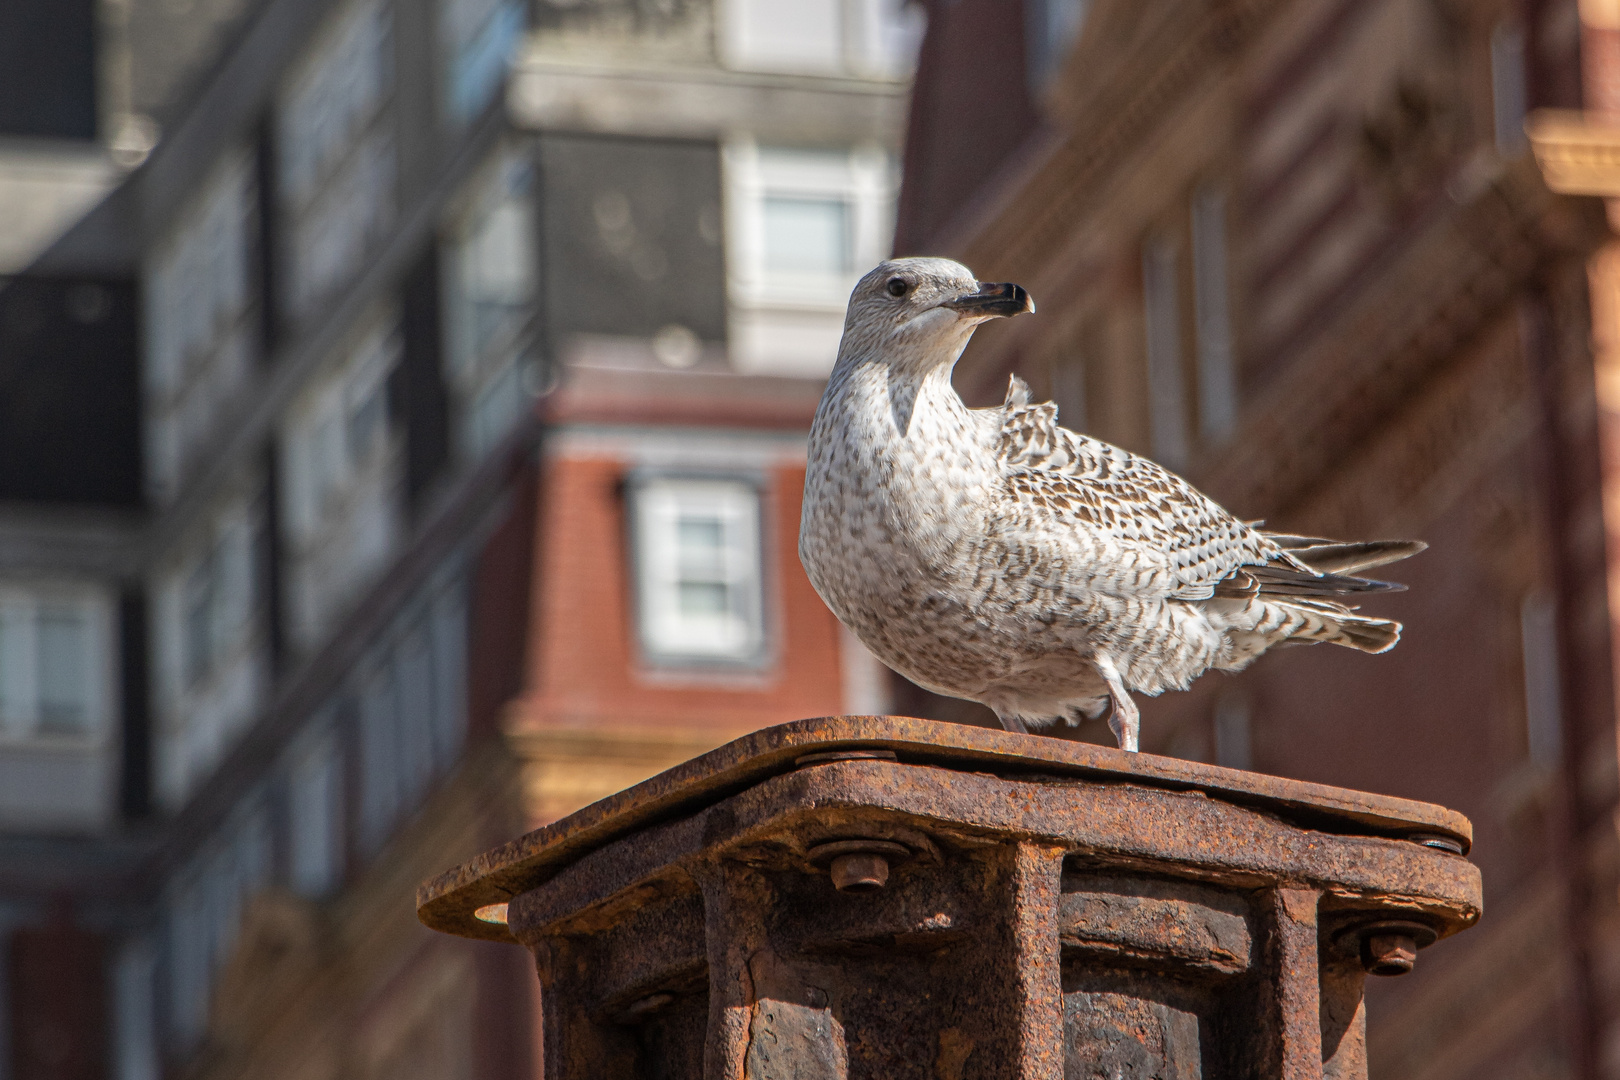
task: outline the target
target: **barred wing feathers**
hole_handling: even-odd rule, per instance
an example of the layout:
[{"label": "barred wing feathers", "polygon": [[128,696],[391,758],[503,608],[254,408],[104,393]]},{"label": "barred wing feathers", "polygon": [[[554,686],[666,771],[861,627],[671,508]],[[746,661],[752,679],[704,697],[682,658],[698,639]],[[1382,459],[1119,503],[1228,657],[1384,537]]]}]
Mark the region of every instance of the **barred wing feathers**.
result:
[{"label": "barred wing feathers", "polygon": [[1002,407],[997,451],[1004,481],[1025,509],[1057,528],[1082,529],[1101,536],[1127,554],[1137,569],[1135,582],[1182,600],[1271,597],[1299,600],[1402,589],[1399,585],[1350,576],[1355,571],[1396,561],[1425,549],[1416,541],[1347,542],[1266,532],[1237,518],[1179,477],[1148,459],[1059,426],[1054,403],[1029,404],[1027,386],[1014,376]]}]

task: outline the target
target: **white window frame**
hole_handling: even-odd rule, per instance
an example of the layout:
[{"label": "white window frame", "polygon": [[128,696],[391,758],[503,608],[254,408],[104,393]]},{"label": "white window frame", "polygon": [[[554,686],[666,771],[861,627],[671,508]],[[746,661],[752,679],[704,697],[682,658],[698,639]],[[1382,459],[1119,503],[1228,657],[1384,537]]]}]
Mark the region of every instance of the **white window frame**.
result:
[{"label": "white window frame", "polygon": [[[872,145],[830,148],[762,146],[750,137],[732,139],[722,152],[726,194],[729,285],[733,301],[744,305],[844,311],[851,290],[864,272],[887,257],[892,241],[897,183],[895,164],[887,151]],[[849,209],[851,267],[841,274],[786,274],[769,269],[766,247],[765,203],[773,196],[842,201]]]},{"label": "white window frame", "polygon": [[[0,647],[0,743],[72,746],[86,749],[106,745],[112,736],[118,661],[116,654],[112,599],[104,589],[77,583],[6,583],[0,583],[0,639],[12,639]],[[47,730],[40,714],[39,673],[39,618],[42,611],[54,607],[72,609],[85,621],[85,723],[79,732]]]},{"label": "white window frame", "polygon": [[[732,363],[740,372],[826,378],[835,360],[849,294],[862,274],[889,256],[899,182],[896,164],[885,150],[873,145],[821,149],[761,147],[750,137],[738,137],[725,144],[722,156],[728,284],[728,337]],[[771,194],[843,200],[850,208],[852,266],[843,274],[774,274],[767,268],[765,202]]]},{"label": "white window frame", "polygon": [[[637,633],[643,657],[654,666],[734,665],[757,667],[766,662],[766,571],[763,526],[764,501],[758,484],[742,477],[650,475],[636,478],[630,487]],[[710,569],[682,567],[678,534],[682,513],[718,521],[723,531],[720,564]],[[682,584],[720,585],[728,591],[728,610],[710,619],[681,612],[679,595]]]}]

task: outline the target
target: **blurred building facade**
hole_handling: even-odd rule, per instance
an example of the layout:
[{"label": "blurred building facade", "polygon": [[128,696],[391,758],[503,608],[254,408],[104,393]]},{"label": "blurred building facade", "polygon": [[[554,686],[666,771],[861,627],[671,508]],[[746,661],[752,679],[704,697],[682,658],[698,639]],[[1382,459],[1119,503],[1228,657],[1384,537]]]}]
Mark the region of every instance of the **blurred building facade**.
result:
[{"label": "blurred building facade", "polygon": [[[958,369],[957,384],[980,405],[999,401],[1012,370],[1059,404],[1064,423],[1149,455],[1184,474],[1235,512],[1283,531],[1342,537],[1417,536],[1432,549],[1392,570],[1412,591],[1371,605],[1406,622],[1405,640],[1387,657],[1324,648],[1288,652],[1144,705],[1143,749],[1442,803],[1471,816],[1488,899],[1482,927],[1423,956],[1413,977],[1369,989],[1371,1074],[1388,1078],[1620,1076],[1620,928],[1614,690],[1588,260],[1608,233],[1597,206],[1548,192],[1524,136],[1527,110],[1580,107],[1581,28],[1574,0],[1461,4],[1413,0],[1195,3],[1029,0],[1016,20],[1001,3],[931,3],[911,117],[897,246],[901,253],[952,254],[985,278],[1029,287],[1040,313],[981,333]],[[901,710],[967,718],[964,708],[903,690]]]},{"label": "blurred building facade", "polygon": [[560,387],[548,400],[536,604],[529,658],[534,677],[506,721],[530,760],[526,798],[536,820],[549,819],[746,730],[800,716],[884,710],[888,688],[884,671],[842,630],[807,583],[796,556],[805,435],[838,346],[847,294],[864,268],[885,257],[891,244],[907,79],[919,29],[915,11],[888,2],[777,4],[760,1],[631,7],[546,7],[512,76],[513,121],[532,131],[542,191],[547,349],[558,365]]},{"label": "blurred building facade", "polygon": [[[916,15],[883,0],[556,3],[509,0],[222,0],[196,4],[111,0],[72,6],[94,31],[53,39],[55,1],[7,7],[0,80],[66,63],[57,99],[6,94],[39,107],[0,117],[0,207],[37,230],[5,263],[0,303],[0,1075],[11,1080],[150,1080],[162,1076],[416,1075],[447,1080],[533,1075],[532,974],[517,954],[431,936],[414,921],[414,885],[465,857],[753,727],[819,713],[881,710],[889,684],[813,596],[794,555],[804,439],[855,276],[889,248]],[[24,169],[58,158],[86,164],[80,189]],[[15,163],[32,187],[8,194]]]}]

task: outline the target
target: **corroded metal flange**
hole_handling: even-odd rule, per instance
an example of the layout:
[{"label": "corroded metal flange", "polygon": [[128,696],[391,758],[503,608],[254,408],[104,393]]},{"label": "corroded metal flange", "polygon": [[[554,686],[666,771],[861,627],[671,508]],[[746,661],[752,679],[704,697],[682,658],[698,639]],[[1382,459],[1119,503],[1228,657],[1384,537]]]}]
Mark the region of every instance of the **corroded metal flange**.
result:
[{"label": "corroded metal flange", "polygon": [[833,717],[765,729],[653,778],[423,885],[418,898],[421,921],[450,934],[519,941],[534,951],[543,986],[548,1080],[605,1075],[725,1078],[1160,1075],[1365,1076],[1363,978],[1409,971],[1419,949],[1471,925],[1480,915],[1479,872],[1465,858],[1472,834],[1466,818],[1437,806],[1057,740],[895,717]]}]

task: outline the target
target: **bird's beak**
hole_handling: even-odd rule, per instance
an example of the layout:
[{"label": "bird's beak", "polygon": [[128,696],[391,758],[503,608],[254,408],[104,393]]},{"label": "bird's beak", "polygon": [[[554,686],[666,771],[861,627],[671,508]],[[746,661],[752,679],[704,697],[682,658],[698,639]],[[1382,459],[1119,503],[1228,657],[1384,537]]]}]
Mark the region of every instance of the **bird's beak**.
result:
[{"label": "bird's beak", "polygon": [[1020,286],[1010,283],[978,283],[978,289],[945,302],[942,306],[964,315],[974,316],[1007,317],[1034,312],[1035,306],[1027,291]]}]

